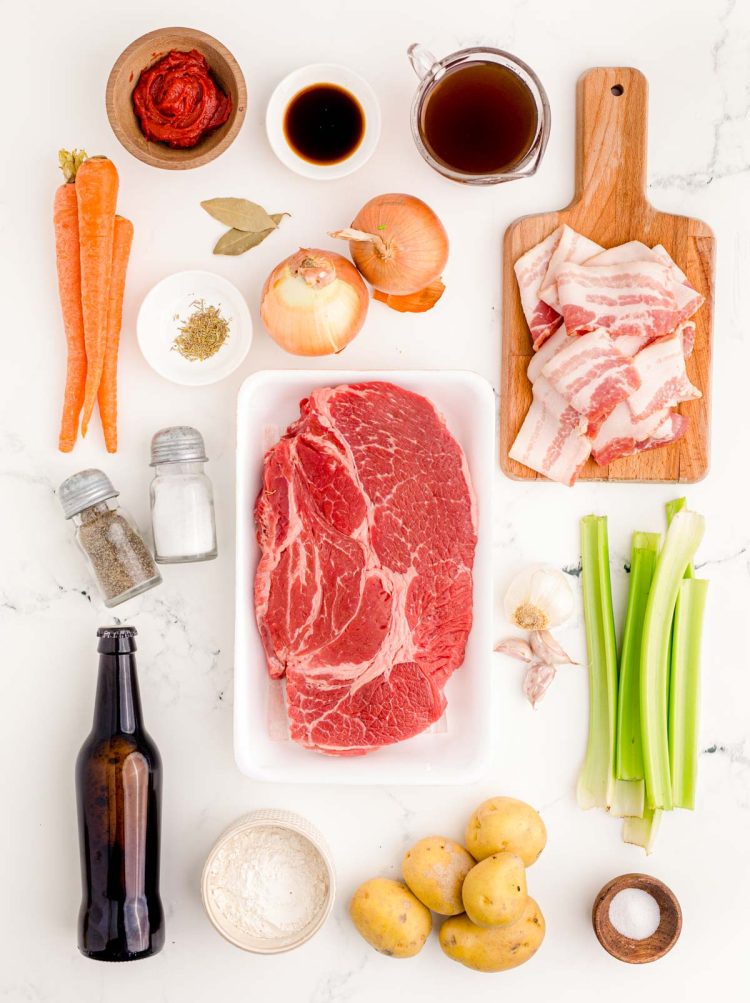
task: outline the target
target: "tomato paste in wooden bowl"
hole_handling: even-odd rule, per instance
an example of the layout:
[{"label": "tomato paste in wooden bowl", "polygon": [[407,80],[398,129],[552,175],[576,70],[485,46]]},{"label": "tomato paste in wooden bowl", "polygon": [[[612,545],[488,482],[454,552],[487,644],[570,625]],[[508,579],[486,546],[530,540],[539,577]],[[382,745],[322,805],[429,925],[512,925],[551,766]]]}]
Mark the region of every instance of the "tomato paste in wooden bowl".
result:
[{"label": "tomato paste in wooden bowl", "polygon": [[217,40],[198,30],[186,28],[166,28],[145,34],[128,46],[115,63],[107,83],[106,102],[109,119],[116,136],[126,149],[143,162],[163,169],[189,169],[208,163],[228,148],[241,128],[246,109],[246,86],[240,67],[230,52]]}]

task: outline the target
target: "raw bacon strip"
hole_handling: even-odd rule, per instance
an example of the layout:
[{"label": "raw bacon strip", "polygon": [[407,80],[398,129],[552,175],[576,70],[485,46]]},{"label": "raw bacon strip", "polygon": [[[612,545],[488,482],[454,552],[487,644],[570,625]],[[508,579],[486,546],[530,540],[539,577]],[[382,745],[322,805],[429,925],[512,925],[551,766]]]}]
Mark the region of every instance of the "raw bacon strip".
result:
[{"label": "raw bacon strip", "polygon": [[567,332],[563,327],[547,340],[531,359],[527,371],[527,376],[532,385],[541,374],[544,367],[567,343],[569,339]]},{"label": "raw bacon strip", "polygon": [[540,298],[552,308],[558,312],[562,312],[558,295],[557,280],[560,272],[566,264],[571,263],[579,264],[604,250],[601,246],[575,231],[566,225],[562,225],[561,233],[549,261],[549,265],[539,293]]},{"label": "raw bacon strip", "polygon": [[651,260],[665,265],[669,270],[672,281],[672,291],[676,299],[680,321],[684,321],[695,314],[705,299],[689,283],[684,273],[676,264],[662,245],[656,245],[653,249],[639,241],[634,240],[607,250],[585,261],[586,266],[598,266]]},{"label": "raw bacon strip", "polygon": [[586,419],[573,408],[569,406],[544,377],[540,376],[534,383],[532,404],[509,454],[511,458],[551,479],[570,486],[575,482],[579,471],[591,453],[591,443],[585,434],[587,426]]},{"label": "raw bacon strip", "polygon": [[604,327],[613,338],[622,339],[617,346],[623,354],[631,356],[653,340],[674,330],[683,318],[673,291],[673,282],[668,265],[654,261],[638,261],[602,266],[575,265],[567,264],[558,276],[558,286],[561,308],[568,333],[572,335],[583,334],[598,327]]},{"label": "raw bacon strip", "polygon": [[689,419],[678,412],[674,411],[669,413],[657,430],[651,437],[638,445],[636,452],[644,451],[670,444],[682,438],[687,430],[689,423]]},{"label": "raw bacon strip", "polygon": [[676,329],[682,334],[683,352],[685,359],[689,359],[692,354],[694,347],[697,331],[696,324],[692,321],[687,321],[682,324]]},{"label": "raw bacon strip", "polygon": [[622,355],[609,335],[602,327],[571,340],[542,370],[543,375],[569,404],[591,421],[607,415],[640,386],[640,377],[631,360]]},{"label": "raw bacon strip", "polygon": [[674,261],[662,245],[656,245],[652,250],[652,254],[669,268],[673,281],[673,291],[676,297],[680,314],[680,321],[685,321],[694,315],[704,302],[704,297],[690,285],[685,274]]},{"label": "raw bacon strip", "polygon": [[662,244],[657,244],[651,250],[657,259],[669,266],[674,278],[678,281],[688,285],[687,276],[679,267],[666,250]]},{"label": "raw bacon strip", "polygon": [[635,240],[610,248],[588,259],[584,263],[588,266],[598,266],[645,260],[651,260],[654,256],[654,252],[645,244],[636,240]]},{"label": "raw bacon strip", "polygon": [[702,397],[701,392],[690,383],[686,373],[682,331],[675,331],[672,335],[658,340],[641,351],[632,361],[640,379],[640,385],[629,398],[629,404],[635,420],[642,420],[663,409],[673,407],[682,402]]},{"label": "raw bacon strip", "polygon": [[540,347],[561,325],[562,319],[559,313],[541,300],[539,295],[542,282],[547,272],[549,262],[562,234],[562,227],[559,227],[543,241],[532,248],[516,261],[514,266],[519,288],[522,307],[531,335],[534,348]]},{"label": "raw bacon strip", "polygon": [[655,413],[642,421],[635,421],[627,401],[622,401],[604,421],[595,426],[590,426],[588,434],[592,440],[592,457],[601,466],[606,466],[618,458],[632,454],[640,449],[640,444],[654,436],[671,413],[666,409]]}]

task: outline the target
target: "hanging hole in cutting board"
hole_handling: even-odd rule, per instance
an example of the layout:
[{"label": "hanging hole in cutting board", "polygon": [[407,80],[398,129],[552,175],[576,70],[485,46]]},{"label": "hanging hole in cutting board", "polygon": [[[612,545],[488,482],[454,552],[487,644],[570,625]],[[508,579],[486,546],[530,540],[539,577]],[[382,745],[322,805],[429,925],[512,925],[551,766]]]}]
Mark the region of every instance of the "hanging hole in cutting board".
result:
[{"label": "hanging hole in cutting board", "polygon": [[621,84],[617,84],[611,87],[611,93],[616,97],[621,96],[624,92],[624,88]]}]

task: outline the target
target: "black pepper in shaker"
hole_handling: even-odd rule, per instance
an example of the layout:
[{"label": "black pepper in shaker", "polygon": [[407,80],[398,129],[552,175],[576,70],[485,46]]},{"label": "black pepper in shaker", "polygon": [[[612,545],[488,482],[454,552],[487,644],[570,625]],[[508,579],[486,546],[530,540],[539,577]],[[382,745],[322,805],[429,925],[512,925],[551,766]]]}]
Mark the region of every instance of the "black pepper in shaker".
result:
[{"label": "black pepper in shaker", "polygon": [[149,550],[133,521],[115,500],[119,495],[106,475],[98,469],[88,469],[70,476],[60,485],[59,498],[66,518],[74,521],[77,542],[86,556],[95,576],[107,607],[113,607],[161,583],[162,579]]}]

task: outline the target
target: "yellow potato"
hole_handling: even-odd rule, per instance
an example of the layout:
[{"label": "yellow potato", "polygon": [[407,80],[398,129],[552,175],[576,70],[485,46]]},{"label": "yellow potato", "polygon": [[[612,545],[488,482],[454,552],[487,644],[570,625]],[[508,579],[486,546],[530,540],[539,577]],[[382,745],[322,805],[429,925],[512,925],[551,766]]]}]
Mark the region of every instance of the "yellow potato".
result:
[{"label": "yellow potato", "polygon": [[507,797],[495,797],[482,803],[472,815],[466,830],[466,846],[471,855],[479,861],[497,852],[507,850],[518,855],[527,867],[532,865],[545,847],[547,838],[546,829],[540,816],[533,808],[521,801]]},{"label": "yellow potato", "polygon": [[420,951],[432,929],[432,918],[430,912],[402,882],[384,878],[375,878],[364,883],[355,892],[350,904],[350,916],[359,933],[370,945],[383,954],[397,958],[412,957]]},{"label": "yellow potato", "polygon": [[466,914],[474,924],[485,927],[504,926],[515,922],[522,914],[527,897],[525,869],[521,857],[506,851],[496,853],[480,862],[469,872],[463,884],[462,897]]},{"label": "yellow potato", "polygon": [[537,903],[531,898],[527,898],[524,912],[515,923],[502,927],[490,928],[475,926],[466,915],[450,918],[443,923],[439,935],[441,948],[447,956],[470,968],[482,972],[500,972],[519,966],[530,959],[542,943],[545,933],[545,922]]},{"label": "yellow potato", "polygon": [[407,851],[402,861],[402,875],[409,888],[425,906],[439,914],[447,916],[457,915],[463,911],[461,892],[465,877],[476,863],[466,849],[456,842],[445,837],[431,836],[421,840]]}]

